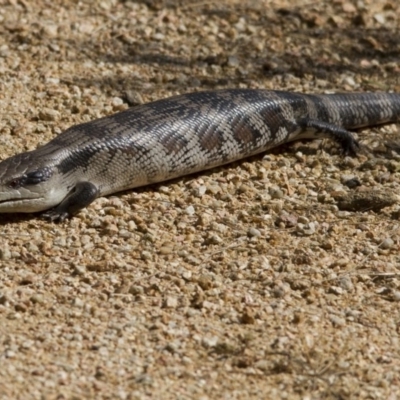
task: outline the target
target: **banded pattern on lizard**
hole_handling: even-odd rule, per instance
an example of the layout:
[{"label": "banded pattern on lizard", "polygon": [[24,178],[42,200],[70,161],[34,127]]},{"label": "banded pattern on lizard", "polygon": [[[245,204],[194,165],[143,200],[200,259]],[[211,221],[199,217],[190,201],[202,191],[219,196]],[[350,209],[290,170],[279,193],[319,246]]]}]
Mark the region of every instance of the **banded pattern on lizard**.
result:
[{"label": "banded pattern on lizard", "polygon": [[98,197],[212,168],[263,152],[282,144],[299,139],[330,138],[339,143],[346,154],[357,153],[358,145],[349,130],[400,121],[400,93],[361,93],[313,95],[289,92],[245,89],[230,89],[185,94],[138,106],[113,115],[71,127],[43,146],[33,151],[14,155],[0,163],[0,213],[48,211],[42,215],[51,220],[62,220],[75,214]]}]

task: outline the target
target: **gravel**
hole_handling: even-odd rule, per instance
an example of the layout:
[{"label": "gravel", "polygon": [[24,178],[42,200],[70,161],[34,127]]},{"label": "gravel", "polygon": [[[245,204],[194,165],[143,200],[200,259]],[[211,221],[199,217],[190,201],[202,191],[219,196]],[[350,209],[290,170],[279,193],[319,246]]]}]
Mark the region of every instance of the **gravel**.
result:
[{"label": "gravel", "polygon": [[[383,146],[383,138],[396,140],[397,129],[394,125],[356,133],[361,141],[372,149],[356,158],[342,157],[336,145],[326,141],[295,143],[248,160],[184,178],[97,200],[73,219],[59,225],[28,215],[0,215],[0,395],[1,399],[85,398],[108,399],[253,399],[266,398],[307,399],[341,398],[382,399],[399,397],[399,242],[399,155]],[[116,112],[137,104],[189,91],[230,87],[270,88],[311,92],[399,90],[398,73],[400,7],[395,0],[331,1],[310,2],[233,0],[188,2],[167,0],[81,2],[0,0],[0,104],[1,108],[0,135],[1,158],[36,148],[69,126]]]}]

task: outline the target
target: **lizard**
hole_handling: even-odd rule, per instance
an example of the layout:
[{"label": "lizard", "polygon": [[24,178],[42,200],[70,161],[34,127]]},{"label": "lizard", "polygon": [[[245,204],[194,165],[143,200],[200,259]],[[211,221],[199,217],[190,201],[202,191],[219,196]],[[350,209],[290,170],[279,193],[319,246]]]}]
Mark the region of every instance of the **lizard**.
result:
[{"label": "lizard", "polygon": [[257,89],[224,89],[184,94],[136,106],[109,116],[73,126],[61,133],[46,144],[34,150],[14,155],[0,162],[0,213],[27,212],[42,212],[43,217],[52,221],[62,221],[76,214],[99,197],[209,169],[257,154],[295,140],[329,138],[339,143],[345,154],[355,155],[360,147],[350,130],[400,121],[400,93],[361,93],[315,94]]}]

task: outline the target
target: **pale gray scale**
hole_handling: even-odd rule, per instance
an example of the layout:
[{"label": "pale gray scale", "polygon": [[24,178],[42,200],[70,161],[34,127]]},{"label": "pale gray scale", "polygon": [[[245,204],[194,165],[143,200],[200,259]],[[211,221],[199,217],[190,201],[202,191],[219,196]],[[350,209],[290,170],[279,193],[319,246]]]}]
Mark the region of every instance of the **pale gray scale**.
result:
[{"label": "pale gray scale", "polygon": [[351,112],[352,110],[352,117],[354,126],[361,126],[365,125],[369,123],[368,112],[369,112],[368,105],[363,102],[359,102],[359,103],[353,106]]},{"label": "pale gray scale", "polygon": [[[281,98],[280,93],[269,92],[262,104],[263,108],[270,111],[271,115],[278,113],[280,117],[275,120],[271,118],[269,122],[274,124],[279,123],[278,127],[275,126],[275,133],[272,134],[271,128],[265,120],[265,116],[261,116],[259,112],[250,113],[249,121],[253,129],[256,129],[260,134],[259,138],[256,140],[252,154],[256,154],[267,149],[274,147],[284,142],[289,141],[291,136],[295,137],[298,133],[299,129],[294,129],[297,125],[295,115],[295,110],[293,109],[293,105]],[[253,109],[255,108],[254,104],[248,103],[249,109]]]},{"label": "pale gray scale", "polygon": [[254,113],[249,115],[249,121],[252,127],[260,132],[263,138],[263,144],[265,145],[270,138],[270,130],[268,126],[261,115],[258,113]]},{"label": "pale gray scale", "polygon": [[[259,111],[254,104],[247,99],[243,97],[240,99],[240,103],[243,110],[245,110],[244,114],[246,114],[248,122],[251,128],[259,132],[260,136],[253,145],[254,148],[251,153],[265,147],[268,144],[273,144],[271,136],[271,132],[263,116],[260,115]],[[265,107],[265,104],[262,105]]]},{"label": "pale gray scale", "polygon": [[[349,96],[337,95],[320,96],[321,100],[325,102],[331,115],[336,116],[330,123],[348,128],[354,128],[364,126],[370,123],[368,115],[371,113],[371,104],[368,100],[358,96],[353,97],[350,93]],[[349,101],[352,96],[353,98]]]},{"label": "pale gray scale", "polygon": [[173,177],[185,174],[185,171],[189,171],[189,173],[196,172],[207,167],[213,159],[218,158],[218,152],[222,149],[216,147],[211,151],[205,150],[202,145],[202,133],[199,134],[188,127],[186,138],[188,142],[186,147],[176,154],[170,157],[170,173],[175,176]]},{"label": "pale gray scale", "polygon": [[[314,97],[317,97],[324,106],[327,111],[329,118],[329,122],[334,125],[341,126],[342,126],[343,121],[342,120],[342,115],[340,111],[340,107],[333,101],[332,100],[328,94],[328,96],[324,95],[317,95]],[[320,120],[321,118],[318,114],[315,118],[316,120]]]},{"label": "pale gray scale", "polygon": [[[180,121],[178,120],[165,131],[164,135],[170,135],[172,134],[178,138],[181,137],[181,140],[186,142],[185,146],[175,151],[171,151],[171,149],[161,144],[160,152],[163,154],[163,157],[166,161],[166,166],[165,170],[167,174],[171,174],[175,176],[182,174],[187,167],[190,171],[195,166],[204,164],[207,157],[201,150],[201,145],[200,140],[201,138],[194,129],[195,123],[191,124],[186,121]],[[165,139],[161,136],[158,142],[162,142]]]},{"label": "pale gray scale", "polygon": [[383,108],[380,113],[380,119],[383,121],[389,121],[393,119],[394,115],[394,110],[392,106],[392,102],[390,100],[389,96],[385,95],[382,95],[381,100],[383,107]]},{"label": "pale gray scale", "polygon": [[134,163],[129,155],[122,152],[117,155],[120,157],[109,171],[110,181],[113,187],[122,188],[121,190],[130,187],[130,182],[134,181],[138,183],[139,186],[148,182],[148,177],[151,172],[152,165],[149,165],[150,157],[155,155],[146,155],[139,151]]},{"label": "pale gray scale", "polygon": [[[204,163],[205,155],[199,152],[200,145],[198,138],[185,121],[173,119],[165,124],[161,133],[153,132],[153,134],[137,136],[135,142],[138,146],[145,148],[145,154],[137,156],[137,163],[140,167],[141,171],[137,171],[131,175],[131,181],[137,182],[137,186],[161,181],[175,176],[179,176],[184,174],[194,166],[200,165]],[[187,141],[185,147],[176,153],[171,151],[168,147],[163,144],[163,135],[173,135],[183,136]],[[174,163],[179,165],[178,171],[171,171],[171,167]],[[140,173],[144,174],[145,178],[137,179]],[[180,161],[186,155],[187,157],[186,163]]]},{"label": "pale gray scale", "polygon": [[[183,128],[187,130],[186,138],[189,142],[190,146],[189,150],[194,149],[194,151],[199,153],[199,162],[204,165],[206,165],[211,157],[218,152],[218,146],[210,146],[204,148],[205,141],[208,137],[213,142],[217,143],[218,141],[217,135],[222,131],[224,121],[223,114],[219,108],[214,108],[203,106],[198,118],[191,122],[189,120]],[[187,159],[188,157],[187,153],[184,148],[179,155]],[[207,107],[207,112],[204,111]]]},{"label": "pale gray scale", "polygon": [[[224,156],[224,162],[228,162],[236,160],[239,158],[244,156],[243,152],[241,148],[236,140],[234,140],[234,134],[232,125],[229,119],[224,118],[220,120],[218,129],[222,137],[221,144],[219,148],[214,148],[210,154],[212,161],[213,165],[217,164],[218,160],[221,160],[221,152]],[[213,120],[219,117],[218,112],[213,111]]]},{"label": "pale gray scale", "polygon": [[206,169],[208,165],[212,162],[213,158],[212,154],[203,150],[199,141],[199,137],[194,136],[193,137],[188,144],[187,150],[182,152],[182,156],[179,158],[175,158],[171,161],[170,166],[171,164],[170,174],[174,177],[180,176],[186,174],[187,170],[189,174],[195,172]]},{"label": "pale gray scale", "polygon": [[[306,117],[312,120],[319,120],[320,118],[319,112],[314,101],[308,96],[304,96],[304,100],[306,103],[306,107],[305,114],[297,117],[303,118]],[[323,100],[323,98],[320,98],[321,102],[326,108],[326,104]]]},{"label": "pale gray scale", "polygon": [[259,135],[254,141],[247,144],[246,155],[253,155],[265,150],[270,147],[275,145],[275,141],[279,143],[279,138],[274,140],[271,136],[271,132],[268,126],[265,122],[261,115],[257,113],[251,113],[247,119],[248,123],[253,130],[259,132]]},{"label": "pale gray scale", "polygon": [[[101,195],[105,195],[113,193],[117,191],[123,190],[135,187],[143,186],[150,183],[148,175],[145,171],[146,167],[146,159],[138,159],[135,164],[135,168],[129,169],[131,170],[117,168],[114,170],[112,169],[110,170],[109,179],[105,180],[100,180],[98,186],[100,190]],[[120,178],[116,178],[117,175]]]},{"label": "pale gray scale", "polygon": [[159,179],[166,176],[168,174],[169,166],[169,162],[167,150],[157,138],[156,136],[150,136],[138,138],[137,143],[144,149],[143,153],[140,157],[140,162],[149,182],[155,182]]},{"label": "pale gray scale", "polygon": [[[177,134],[184,135],[188,142],[186,147],[179,152],[171,156],[170,162],[171,168],[170,173],[175,176],[198,171],[222,164],[226,158],[228,162],[240,157],[240,149],[233,139],[232,127],[228,119],[223,117],[224,115],[218,104],[213,107],[207,104],[200,105],[201,114],[198,119],[181,127],[181,132],[177,129]],[[211,142],[215,141],[216,145],[204,142],[208,138]],[[190,126],[195,126],[194,130]],[[224,160],[220,157],[224,156]],[[183,133],[182,130],[187,130]]]},{"label": "pale gray scale", "polygon": [[[125,153],[122,147],[113,151],[113,155],[111,161],[106,151],[100,151],[92,158],[91,169],[91,175],[94,175],[91,180],[99,189],[101,194],[104,195],[115,192],[115,190],[123,190],[126,188],[130,187],[130,183],[127,179],[127,175],[129,176],[134,175],[134,180],[140,182],[144,185],[147,181],[148,175],[149,162],[151,158],[146,156],[141,149],[135,151],[134,157],[131,153]],[[137,167],[142,166],[142,168]]]},{"label": "pale gray scale", "polygon": [[[300,130],[297,130],[289,132],[287,128],[283,126],[278,129],[278,130],[276,142],[278,144],[291,141],[293,140],[297,140],[299,133]],[[273,143],[271,147],[274,147],[275,143]],[[304,137],[307,138],[307,135]]]},{"label": "pale gray scale", "polygon": [[[278,113],[279,126],[275,128],[275,132],[273,135],[267,124],[264,122],[265,129],[261,132],[266,132],[265,136],[266,144],[266,149],[272,148],[280,144],[297,139],[299,133],[302,129],[299,127],[297,119],[298,118],[306,117],[307,111],[306,109],[301,111],[301,115],[297,115],[299,112],[299,105],[296,100],[297,95],[290,94],[293,98],[293,102],[286,101],[286,99],[282,98],[280,92],[268,92],[268,99],[263,104],[271,110],[271,112]],[[313,104],[311,104],[310,110],[314,109]]]},{"label": "pale gray scale", "polygon": [[[294,140],[302,129],[298,122],[306,116],[307,112],[304,100],[301,108],[297,94],[290,94],[290,99],[285,98],[282,93],[277,93],[273,92],[270,98],[274,101],[270,105],[271,110],[273,110],[273,117],[270,118],[268,122],[272,133],[271,134],[270,142],[268,147],[270,148],[280,144]],[[289,94],[284,93],[286,97]]]},{"label": "pale gray scale", "polygon": [[293,108],[293,107],[289,102],[285,101],[283,101],[281,97],[278,93],[274,92],[271,92],[271,108],[276,107],[276,105],[278,105],[282,115],[286,120],[292,122],[292,123],[296,123],[295,114]]},{"label": "pale gray scale", "polygon": [[[88,179],[95,183],[97,180],[102,181],[106,178],[108,178],[115,173],[115,161],[111,160],[111,157],[109,153],[103,149],[96,151],[96,152],[91,159],[91,164],[89,169],[80,167],[82,173],[76,175],[80,176],[85,177],[85,180]],[[104,166],[107,166],[105,171]]]},{"label": "pale gray scale", "polygon": [[214,158],[217,162],[218,158],[218,154],[221,153],[225,155],[224,162],[231,162],[243,157],[242,150],[237,141],[232,138],[234,137],[231,124],[227,121],[223,121],[220,126],[220,130],[222,134],[222,139],[223,137],[221,148],[213,151],[215,156]]}]

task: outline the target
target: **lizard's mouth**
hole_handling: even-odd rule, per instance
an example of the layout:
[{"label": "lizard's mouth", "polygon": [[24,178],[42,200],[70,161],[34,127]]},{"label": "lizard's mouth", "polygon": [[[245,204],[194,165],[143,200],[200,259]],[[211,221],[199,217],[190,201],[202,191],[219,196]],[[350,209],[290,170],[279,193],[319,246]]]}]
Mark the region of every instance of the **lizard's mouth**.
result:
[{"label": "lizard's mouth", "polygon": [[[0,200],[0,213],[24,212],[31,212],[36,211],[38,207],[37,205],[41,203],[44,199],[44,197],[38,197],[32,198],[26,197],[28,198],[16,198],[12,199]],[[41,211],[45,207],[40,207]]]},{"label": "lizard's mouth", "polygon": [[0,200],[0,204],[4,204],[16,201],[17,200],[10,199],[6,199],[8,200]]},{"label": "lizard's mouth", "polygon": [[12,199],[0,200],[0,204],[5,204],[10,203],[21,202],[34,201],[32,200],[42,199],[42,197],[38,197],[32,198],[26,197],[28,198],[16,198]]}]

